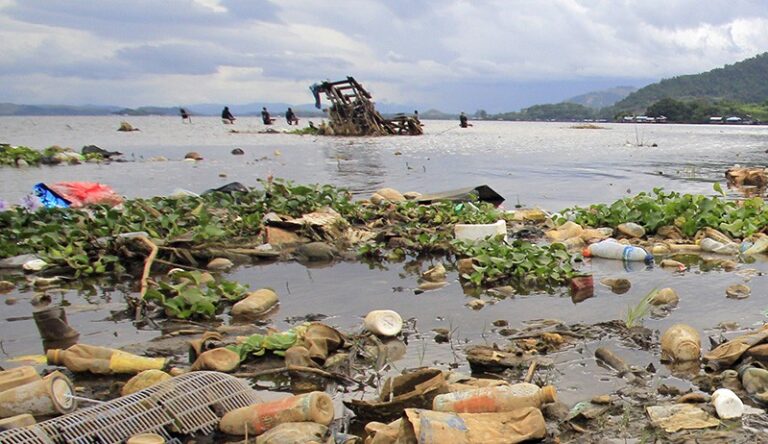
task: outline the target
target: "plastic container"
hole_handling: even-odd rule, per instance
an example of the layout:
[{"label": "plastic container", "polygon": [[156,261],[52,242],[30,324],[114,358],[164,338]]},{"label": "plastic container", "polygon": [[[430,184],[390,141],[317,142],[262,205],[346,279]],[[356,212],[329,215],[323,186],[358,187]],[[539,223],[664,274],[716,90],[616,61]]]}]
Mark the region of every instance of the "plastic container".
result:
[{"label": "plastic container", "polygon": [[224,347],[206,351],[200,354],[190,368],[194,371],[205,370],[210,370],[222,372],[230,372],[236,369],[239,365],[241,361],[239,353]]},{"label": "plastic container", "polygon": [[701,354],[701,343],[700,336],[697,330],[690,326],[685,324],[675,324],[666,330],[661,337],[661,360],[664,362],[682,362],[695,361],[699,359]]},{"label": "plastic container", "polygon": [[634,246],[621,244],[611,238],[606,240],[590,245],[583,250],[583,256],[588,257],[597,257],[609,259],[614,259],[626,261],[641,261],[647,263],[651,263],[653,259],[652,255],[642,248]]},{"label": "plastic container", "polygon": [[768,401],[768,370],[762,368],[752,367],[745,367],[738,370],[744,390],[751,395],[762,402]]},{"label": "plastic container", "polygon": [[718,417],[722,419],[729,419],[741,417],[744,411],[744,406],[741,400],[734,392],[729,389],[723,388],[719,388],[711,395],[711,402],[715,407]]},{"label": "plastic container", "polygon": [[450,393],[437,395],[433,401],[433,410],[445,412],[468,413],[478,413],[501,412],[509,411],[523,407],[533,407],[540,408],[542,404],[557,401],[556,390],[554,386],[546,386],[541,388],[534,384],[526,383],[520,383],[509,386],[498,386]]},{"label": "plastic container", "polygon": [[640,238],[644,236],[646,232],[644,227],[640,225],[633,222],[626,222],[628,223],[623,223],[617,226],[617,230],[624,235],[628,237],[636,238]]},{"label": "plastic container", "polygon": [[77,344],[65,350],[57,349],[51,349],[45,352],[49,365],[63,365],[73,372],[90,372],[96,374],[135,374],[145,370],[154,369],[163,369],[166,364],[166,358],[148,358],[109,348],[81,344]]},{"label": "plastic container", "polygon": [[575,237],[579,237],[584,231],[583,227],[576,223],[571,221],[567,221],[555,229],[547,231],[546,235],[549,240],[553,242],[564,241]]},{"label": "plastic container", "polygon": [[160,435],[153,433],[143,433],[141,434],[133,436],[126,441],[126,444],[163,444],[167,442],[164,437]]},{"label": "plastic container", "polygon": [[45,350],[52,348],[64,348],[74,345],[79,337],[79,333],[74,329],[68,325],[66,314],[63,307],[52,307],[33,312],[33,317],[43,342]]},{"label": "plastic container", "polygon": [[745,250],[743,252],[744,255],[749,255],[761,253],[765,252],[768,248],[768,237],[761,237],[757,240],[750,246]]},{"label": "plastic container", "polygon": [[42,378],[32,366],[25,366],[3,371],[0,371],[0,392],[14,387],[41,380]]},{"label": "plastic container", "polygon": [[66,376],[59,372],[53,372],[44,378],[0,392],[0,417],[10,417],[26,413],[36,416],[45,416],[68,413],[76,409],[76,402],[73,396],[73,387],[71,382]]},{"label": "plastic container", "polygon": [[251,317],[260,316],[271,310],[278,302],[278,297],[276,293],[269,289],[261,289],[250,293],[243,299],[232,306],[231,314],[234,316],[245,317]]},{"label": "plastic container", "polygon": [[364,325],[367,330],[378,336],[391,337],[398,335],[402,329],[403,322],[401,316],[396,312],[392,310],[374,310],[367,314],[364,321]]},{"label": "plastic container", "polygon": [[[546,423],[540,410],[532,407],[525,407],[506,412],[476,414],[468,413],[438,412],[434,411],[410,408],[406,409],[404,421],[409,422],[408,426],[403,426],[396,442],[403,442],[425,444],[472,443],[514,443],[539,441],[547,436]],[[385,440],[381,441],[376,440],[371,442],[395,442]]]},{"label": "plastic container", "polygon": [[121,390],[121,395],[126,396],[157,384],[172,378],[172,376],[162,370],[150,369],[142,372],[133,377],[125,383]]},{"label": "plastic container", "polygon": [[475,241],[499,235],[504,235],[504,241],[507,241],[506,234],[506,222],[503,220],[499,220],[493,224],[456,224],[454,227],[454,232],[455,238],[460,240]]},{"label": "plastic container", "polygon": [[708,252],[718,253],[719,254],[734,255],[739,254],[740,248],[739,244],[733,243],[723,243],[713,239],[709,238],[703,238],[700,242],[701,249]]},{"label": "plastic container", "polygon": [[316,391],[304,395],[294,396],[275,401],[255,404],[230,411],[222,417],[219,427],[222,432],[232,435],[241,436],[246,434],[251,435],[259,435],[280,424],[290,422],[313,422],[328,426],[334,417],[334,411],[333,402],[329,395],[323,392]]},{"label": "plastic container", "polygon": [[0,419],[0,432],[17,428],[26,427],[36,424],[35,418],[31,415],[27,413],[23,413],[9,418]]}]

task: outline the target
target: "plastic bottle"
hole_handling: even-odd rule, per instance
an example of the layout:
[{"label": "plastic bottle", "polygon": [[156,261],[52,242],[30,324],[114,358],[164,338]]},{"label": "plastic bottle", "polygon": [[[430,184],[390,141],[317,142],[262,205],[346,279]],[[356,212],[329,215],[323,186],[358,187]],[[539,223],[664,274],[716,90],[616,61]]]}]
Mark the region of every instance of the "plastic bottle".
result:
[{"label": "plastic bottle", "polygon": [[74,389],[70,380],[60,372],[53,372],[44,378],[0,392],[0,417],[10,417],[26,413],[36,416],[43,416],[68,413],[76,409],[76,401],[73,397]]},{"label": "plastic bottle", "polygon": [[744,389],[751,395],[762,402],[768,402],[768,370],[762,368],[746,366],[739,369],[739,374]]},{"label": "plastic bottle", "polygon": [[710,238],[703,238],[700,242],[701,249],[705,251],[721,254],[734,255],[738,254],[740,248],[738,244],[734,243],[723,243]]},{"label": "plastic bottle", "polygon": [[715,408],[719,418],[724,419],[738,418],[742,416],[744,409],[744,405],[738,396],[732,391],[729,389],[721,388],[718,389],[712,394],[711,401]]},{"label": "plastic bottle", "polygon": [[557,401],[556,390],[554,386],[546,386],[541,388],[534,384],[526,383],[519,383],[511,386],[498,386],[450,393],[438,395],[433,399],[433,410],[445,412],[470,413],[504,412],[523,407],[533,407],[540,408],[542,404]]},{"label": "plastic bottle", "polygon": [[398,335],[401,331],[403,322],[401,316],[396,312],[392,310],[373,310],[366,315],[364,323],[366,329],[378,336],[390,337]]},{"label": "plastic bottle", "polygon": [[223,416],[219,424],[220,431],[232,435],[238,435],[253,434],[258,435],[280,424],[290,422],[313,422],[328,426],[334,417],[334,409],[332,399],[324,392],[315,391],[302,395],[290,397],[275,401],[255,404],[230,411]]},{"label": "plastic bottle", "polygon": [[616,259],[626,261],[642,261],[650,264],[654,257],[641,247],[621,244],[612,239],[607,239],[600,242],[590,245],[583,250],[583,257],[597,257],[609,259]]},{"label": "plastic bottle", "polygon": [[133,436],[126,441],[126,444],[163,444],[166,442],[165,438],[160,435],[153,433],[144,433]]},{"label": "plastic bottle", "polygon": [[681,362],[694,361],[700,359],[701,349],[701,343],[700,336],[697,330],[690,326],[685,324],[675,324],[666,330],[661,337],[661,358],[662,362]]},{"label": "plastic bottle", "polygon": [[239,365],[241,361],[240,354],[237,352],[228,348],[222,347],[206,351],[200,354],[190,368],[193,371],[208,370],[223,372],[227,373],[235,370]]},{"label": "plastic bottle", "polygon": [[32,366],[24,366],[3,371],[0,371],[0,392],[21,385],[40,380],[42,378]]},{"label": "plastic bottle", "polygon": [[76,344],[64,350],[58,349],[51,349],[45,352],[49,365],[63,365],[73,372],[90,372],[96,374],[136,374],[142,371],[152,369],[163,369],[167,362],[165,358],[148,358],[109,348],[82,344]]},{"label": "plastic bottle", "polygon": [[231,311],[232,316],[239,316],[246,317],[250,316],[255,317],[260,316],[271,310],[279,301],[276,293],[269,289],[261,289],[250,293],[242,300],[234,304]]},{"label": "plastic bottle", "polygon": [[761,237],[745,250],[743,252],[744,255],[749,255],[756,254],[764,252],[768,249],[768,236],[763,236],[765,237]]}]

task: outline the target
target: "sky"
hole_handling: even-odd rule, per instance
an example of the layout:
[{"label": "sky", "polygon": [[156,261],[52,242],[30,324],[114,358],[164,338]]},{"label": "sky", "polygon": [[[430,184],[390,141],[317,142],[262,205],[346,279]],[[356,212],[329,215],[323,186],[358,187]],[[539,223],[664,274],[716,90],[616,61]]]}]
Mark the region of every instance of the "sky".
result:
[{"label": "sky", "polygon": [[20,104],[113,105],[135,107],[144,105],[165,106],[200,103],[250,104],[259,102],[312,103],[309,84],[353,76],[380,102],[451,112],[485,110],[489,112],[514,111],[533,104],[554,103],[579,94],[616,86],[641,86],[672,76],[698,73],[755,56],[768,50],[768,1],[757,0],[282,0],[0,0],[0,101]]}]

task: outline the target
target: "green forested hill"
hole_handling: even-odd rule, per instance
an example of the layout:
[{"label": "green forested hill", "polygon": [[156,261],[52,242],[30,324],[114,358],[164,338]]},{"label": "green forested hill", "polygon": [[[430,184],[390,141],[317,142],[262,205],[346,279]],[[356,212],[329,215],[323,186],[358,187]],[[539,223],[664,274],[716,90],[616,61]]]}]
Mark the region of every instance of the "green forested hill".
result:
[{"label": "green forested hill", "polygon": [[704,98],[716,101],[720,100],[733,101],[745,103],[760,103],[768,100],[768,52],[746,60],[696,75],[685,75],[663,80],[640,89],[615,104],[614,109],[618,110],[635,111],[643,112],[648,106],[664,98],[671,98],[681,100]]}]

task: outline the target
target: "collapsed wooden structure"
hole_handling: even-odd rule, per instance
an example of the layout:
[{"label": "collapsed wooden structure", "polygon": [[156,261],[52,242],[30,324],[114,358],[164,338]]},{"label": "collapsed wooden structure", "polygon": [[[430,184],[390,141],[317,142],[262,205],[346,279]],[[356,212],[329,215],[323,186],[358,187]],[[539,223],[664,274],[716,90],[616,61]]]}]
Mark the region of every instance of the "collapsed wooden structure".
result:
[{"label": "collapsed wooden structure", "polygon": [[319,94],[324,93],[327,99],[331,104],[328,109],[329,123],[321,128],[321,133],[328,135],[359,136],[404,135],[419,135],[423,134],[422,126],[417,116],[400,114],[391,119],[386,119],[375,109],[371,94],[364,89],[353,77],[348,77],[344,80],[315,84],[310,88],[315,96],[316,104],[319,108]]}]

